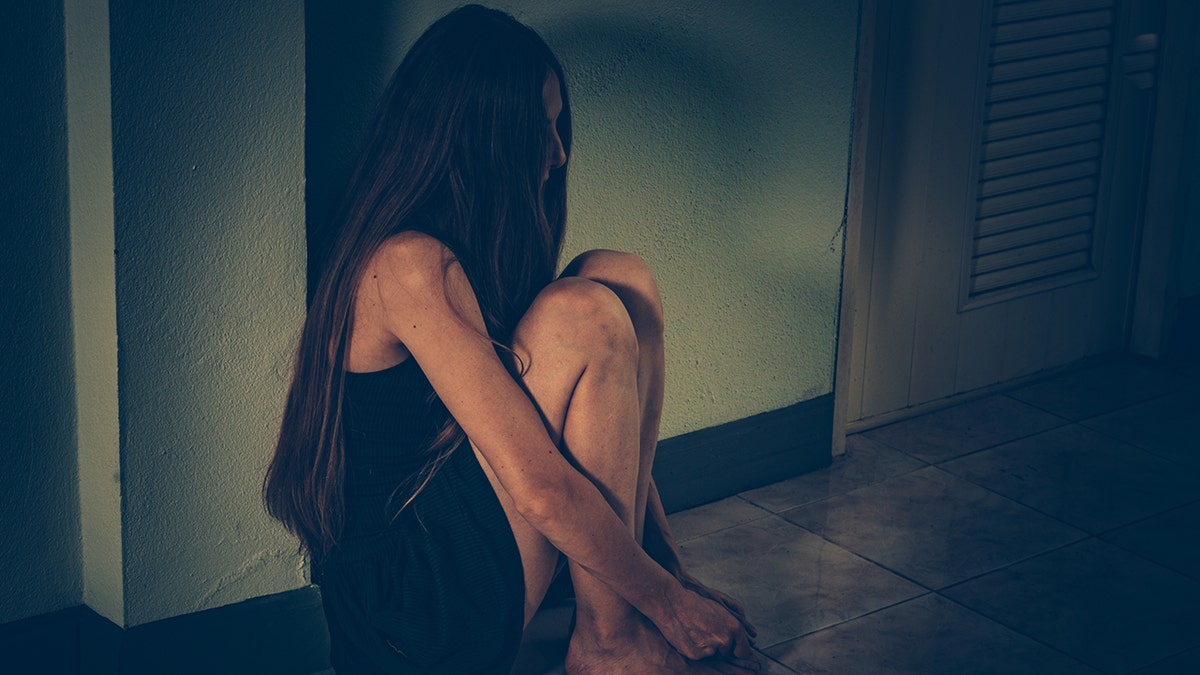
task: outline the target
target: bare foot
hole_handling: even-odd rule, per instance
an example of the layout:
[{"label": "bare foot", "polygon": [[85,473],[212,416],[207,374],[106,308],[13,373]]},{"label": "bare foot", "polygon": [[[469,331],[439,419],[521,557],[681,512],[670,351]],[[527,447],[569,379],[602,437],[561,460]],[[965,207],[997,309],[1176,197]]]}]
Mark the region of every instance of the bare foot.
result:
[{"label": "bare foot", "polygon": [[618,637],[600,638],[593,632],[582,630],[577,626],[571,638],[565,661],[566,672],[570,675],[716,675],[723,671],[706,664],[689,661],[678,653],[665,639],[653,625],[641,620],[624,635]]}]

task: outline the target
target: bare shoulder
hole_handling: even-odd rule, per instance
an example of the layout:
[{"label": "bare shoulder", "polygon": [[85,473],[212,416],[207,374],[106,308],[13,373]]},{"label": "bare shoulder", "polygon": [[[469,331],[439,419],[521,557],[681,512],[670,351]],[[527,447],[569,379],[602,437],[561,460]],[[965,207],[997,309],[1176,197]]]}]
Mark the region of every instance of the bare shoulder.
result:
[{"label": "bare shoulder", "polygon": [[416,290],[424,290],[435,284],[440,286],[444,282],[446,271],[454,259],[452,251],[439,239],[421,232],[405,231],[389,237],[371,258],[366,271],[369,278],[379,280],[384,288],[397,284]]},{"label": "bare shoulder", "polygon": [[360,294],[365,290],[371,302],[379,308],[383,325],[398,339],[406,341],[415,317],[441,314],[468,320],[473,325],[482,324],[476,299],[463,271],[450,248],[438,238],[420,232],[406,231],[388,238],[373,256],[366,269]]}]

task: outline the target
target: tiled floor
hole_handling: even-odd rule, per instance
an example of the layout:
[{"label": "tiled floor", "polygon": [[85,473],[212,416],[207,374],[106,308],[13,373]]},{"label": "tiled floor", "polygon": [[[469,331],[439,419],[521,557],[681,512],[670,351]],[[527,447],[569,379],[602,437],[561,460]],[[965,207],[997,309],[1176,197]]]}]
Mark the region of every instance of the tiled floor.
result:
[{"label": "tiled floor", "polygon": [[767,673],[1200,673],[1200,376],[1116,361],[850,437],[847,453],[828,468],[671,516],[672,527],[695,575],[743,600],[757,628]]}]

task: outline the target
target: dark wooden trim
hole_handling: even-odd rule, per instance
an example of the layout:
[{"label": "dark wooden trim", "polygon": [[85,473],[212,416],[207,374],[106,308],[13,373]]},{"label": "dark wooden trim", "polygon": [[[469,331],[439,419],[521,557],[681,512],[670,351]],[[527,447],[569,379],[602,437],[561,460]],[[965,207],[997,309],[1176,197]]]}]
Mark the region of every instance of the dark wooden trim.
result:
[{"label": "dark wooden trim", "polygon": [[166,673],[186,675],[285,673],[307,674],[328,670],[328,636],[317,587],[309,586],[216,608],[122,629],[84,605],[0,626],[0,648],[6,674],[47,673],[102,675],[160,675]]},{"label": "dark wooden trim", "polygon": [[[210,674],[317,673],[328,669],[328,637],[318,588],[310,586],[124,629],[83,606],[0,625],[0,646],[5,672],[110,675]],[[666,509],[672,513],[829,465],[831,458],[833,394],[773,411],[660,441],[654,472]]]},{"label": "dark wooden trim", "polygon": [[654,467],[655,480],[668,513],[711,502],[750,489],[776,482],[829,465],[832,458],[833,394],[823,396],[780,409],[663,440],[659,444]]},{"label": "dark wooden trim", "polygon": [[154,622],[126,630],[122,640],[119,662],[121,674],[182,673],[314,673],[328,668],[328,635],[317,587],[309,586],[282,593],[254,598],[235,604]]}]

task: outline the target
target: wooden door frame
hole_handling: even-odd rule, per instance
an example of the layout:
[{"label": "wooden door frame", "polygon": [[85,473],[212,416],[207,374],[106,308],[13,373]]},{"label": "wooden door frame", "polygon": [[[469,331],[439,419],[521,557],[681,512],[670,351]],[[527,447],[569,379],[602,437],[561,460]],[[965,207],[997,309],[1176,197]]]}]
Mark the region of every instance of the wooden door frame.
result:
[{"label": "wooden door frame", "polygon": [[[859,308],[857,300],[860,287],[869,288],[870,265],[863,265],[864,256],[869,256],[872,248],[882,131],[884,95],[892,4],[891,0],[860,0],[859,29],[848,180],[840,306],[835,357],[833,431],[833,456],[837,456],[845,452],[854,331]],[[870,228],[864,228],[864,221],[872,223]]]}]

